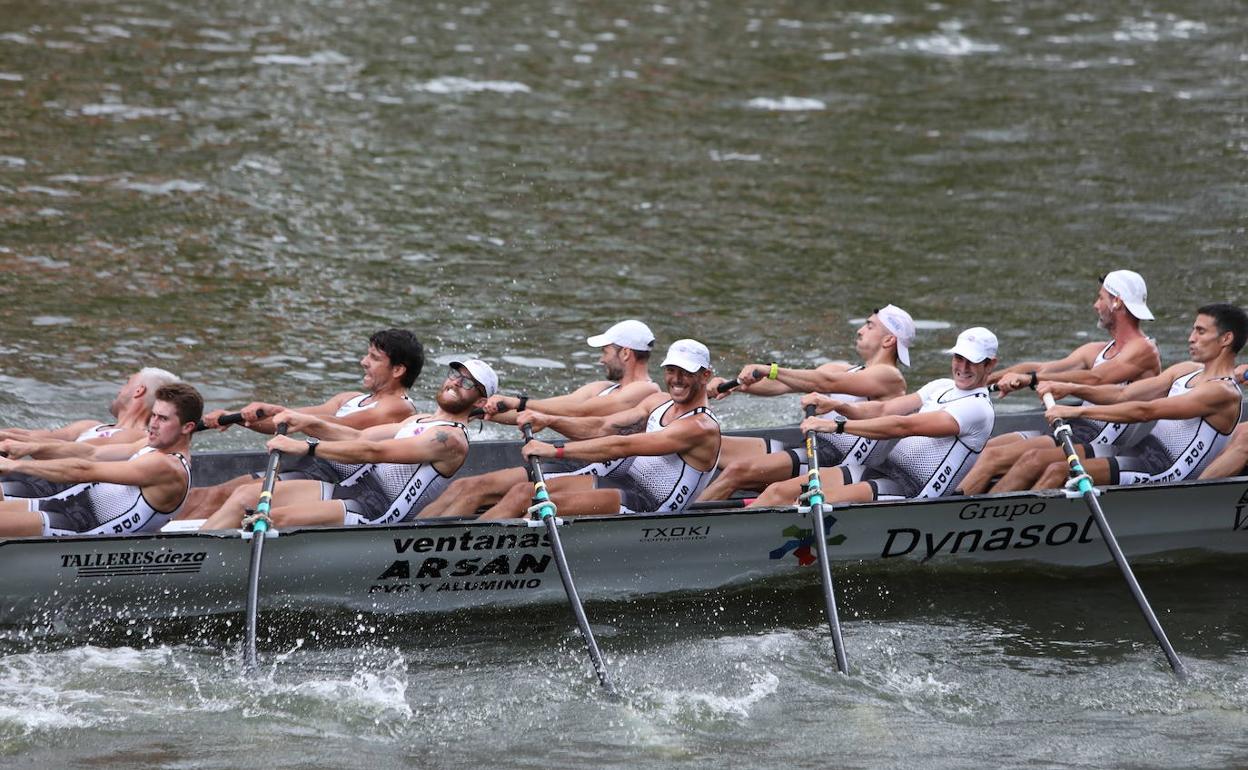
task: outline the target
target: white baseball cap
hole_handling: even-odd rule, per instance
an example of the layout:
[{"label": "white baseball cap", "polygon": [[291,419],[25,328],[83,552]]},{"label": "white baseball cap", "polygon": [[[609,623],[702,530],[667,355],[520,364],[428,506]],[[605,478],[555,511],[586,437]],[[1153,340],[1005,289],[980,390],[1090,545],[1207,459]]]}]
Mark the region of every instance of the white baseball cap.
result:
[{"label": "white baseball cap", "polygon": [[498,389],[498,379],[497,375],[490,365],[479,359],[470,359],[463,361],[452,361],[449,365],[452,369],[463,368],[476,380],[481,384],[487,397],[495,394]]},{"label": "white baseball cap", "polygon": [[696,373],[702,369],[711,370],[709,350],[704,344],[692,339],[681,339],[672,343],[660,367],[676,366],[690,373]]},{"label": "white baseball cap", "polygon": [[1153,320],[1154,316],[1147,306],[1147,290],[1145,281],[1140,274],[1130,270],[1116,270],[1107,274],[1102,280],[1102,285],[1110,295],[1121,300],[1131,314],[1138,320]]},{"label": "white baseball cap", "polygon": [[641,321],[629,319],[617,323],[601,334],[588,337],[586,341],[590,346],[598,348],[613,344],[623,348],[642,351],[649,351],[653,349],[655,338],[648,326]]},{"label": "white baseball cap", "polygon": [[996,358],[998,349],[998,340],[994,333],[983,327],[972,327],[961,332],[954,347],[943,352],[948,354],[961,356],[972,363],[979,363],[987,359]]},{"label": "white baseball cap", "polygon": [[910,314],[894,305],[890,304],[875,311],[875,315],[885,327],[896,339],[898,360],[904,365],[910,366],[909,347],[914,341],[916,330]]}]

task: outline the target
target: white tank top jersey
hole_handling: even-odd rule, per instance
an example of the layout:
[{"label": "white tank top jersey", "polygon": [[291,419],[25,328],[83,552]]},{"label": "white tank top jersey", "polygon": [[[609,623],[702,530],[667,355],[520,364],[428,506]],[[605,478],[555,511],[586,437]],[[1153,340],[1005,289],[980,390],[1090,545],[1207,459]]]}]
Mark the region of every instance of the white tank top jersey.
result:
[{"label": "white tank top jersey", "polygon": [[[394,463],[366,464],[339,486],[360,488],[353,491],[354,498],[347,502],[345,520],[346,525],[374,524],[390,524],[412,519],[447,488],[454,473],[442,475],[431,462],[414,464]],[[465,442],[468,438],[466,426],[457,422],[424,418],[405,423],[395,434],[394,439],[412,438],[433,427],[453,427],[463,431]],[[357,511],[351,503],[357,500],[364,506]]]},{"label": "white tank top jersey", "polygon": [[108,438],[124,430],[115,424],[98,424],[83,431],[73,440],[76,442],[82,442],[95,439]]},{"label": "white tank top jersey", "polygon": [[[1071,426],[1075,433],[1076,440],[1080,443],[1090,445],[1094,447],[1104,447],[1117,444],[1131,425],[1127,423],[1113,423],[1083,418],[1079,418],[1071,421]],[[1106,354],[1116,345],[1116,341],[1110,341],[1098,353],[1091,368],[1095,368],[1103,364],[1108,360]],[[1085,400],[1081,405],[1089,406],[1093,404]]]},{"label": "white tank top jersey", "polygon": [[[335,412],[335,416],[340,418],[358,412],[375,408],[378,402],[374,400],[368,404],[363,403],[365,399],[369,398],[373,395],[365,393],[356,395],[343,403]],[[340,478],[345,479],[349,478],[360,471],[364,466],[360,464],[341,463],[327,460],[326,462],[333,468]],[[403,393],[401,397],[412,409],[414,413],[418,410],[407,394]]]},{"label": "white tank top jersey", "polygon": [[[700,471],[692,467],[677,453],[655,456],[634,456],[620,461],[622,478],[637,489],[652,503],[654,511],[676,511],[683,510],[698,497],[708,484],[718,464],[718,455],[708,471]],[[670,399],[653,409],[647,418],[646,433],[655,432],[665,429],[662,419],[675,404]],[[679,420],[703,414],[709,417],[718,425],[718,419],[705,407],[699,407],[675,418]],[[613,473],[617,478],[621,478],[620,473]]]},{"label": "white tank top jersey", "polygon": [[[868,457],[878,444],[877,440],[855,436],[851,434],[817,433],[816,438],[819,442],[831,446],[841,457],[840,464],[860,466],[866,462]],[[832,399],[849,403],[860,402],[870,400],[863,396],[838,393],[827,393],[826,396]],[[867,366],[860,364],[846,370],[847,374],[864,370]],[[834,410],[821,416],[830,420],[839,413]]]},{"label": "white tank top jersey", "polygon": [[[1186,419],[1159,419],[1146,437],[1130,450],[1132,457],[1114,458],[1119,468],[1118,484],[1133,484],[1173,482],[1198,476],[1229,441],[1231,433],[1221,433],[1202,416]],[[1204,371],[1203,367],[1175,380],[1166,397],[1183,396],[1191,390],[1193,379]],[[1233,378],[1224,377],[1212,380],[1234,383]],[[1137,458],[1146,462],[1137,464],[1128,461]]]},{"label": "white tank top jersey", "polygon": [[919,436],[900,438],[883,458],[878,469],[886,475],[896,479],[917,492],[908,496],[918,498],[937,497],[951,493],[971,467],[991,435],[995,420],[995,415],[987,389],[983,387],[967,391],[956,388],[954,380],[945,378],[930,382],[917,392],[923,403],[918,413],[946,411],[958,422],[959,432],[957,436],[936,438]]},{"label": "white tank top jersey", "polygon": [[[187,473],[181,501],[170,511],[158,511],[144,497],[141,487],[111,483],[93,482],[78,484],[50,497],[30,500],[30,510],[40,512],[43,519],[43,536],[115,534],[129,534],[158,530],[181,511],[191,484],[191,466],[186,456],[174,453]],[[130,457],[131,460],[157,450],[151,447],[144,447]]]}]

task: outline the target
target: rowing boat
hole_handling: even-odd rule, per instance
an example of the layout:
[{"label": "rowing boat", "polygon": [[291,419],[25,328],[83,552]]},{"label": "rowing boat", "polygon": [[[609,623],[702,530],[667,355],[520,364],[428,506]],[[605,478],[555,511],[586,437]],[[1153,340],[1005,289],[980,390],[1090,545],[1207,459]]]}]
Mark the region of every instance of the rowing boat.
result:
[{"label": "rowing boat", "polygon": [[[287,529],[267,543],[261,602],[266,609],[341,608],[383,614],[442,612],[482,606],[562,601],[564,596],[542,527],[519,521],[414,523],[379,527]],[[23,538],[0,541],[0,624],[18,624],[39,616],[111,616],[122,619],[182,617],[237,612],[242,608],[250,545],[235,532],[199,532],[175,526],[159,533],[121,537]],[[695,511],[570,519],[560,531],[582,594],[591,601],[734,585],[810,568],[816,561],[809,510],[792,507],[746,511],[726,504]],[[824,510],[830,557],[838,569],[865,562],[920,565],[1034,563],[1064,567],[1086,567],[1107,563],[1109,556],[1084,503],[1055,491],[844,505]],[[1107,487],[1102,498],[1124,551],[1134,560],[1168,560],[1193,555],[1248,553],[1248,477],[1141,487]],[[204,453],[196,456],[197,477],[207,483],[262,463],[261,453]],[[472,447],[469,473],[518,463],[517,442],[480,442]],[[998,429],[1016,429],[1037,417],[1007,419]],[[797,437],[795,428],[766,431],[771,437]]]}]

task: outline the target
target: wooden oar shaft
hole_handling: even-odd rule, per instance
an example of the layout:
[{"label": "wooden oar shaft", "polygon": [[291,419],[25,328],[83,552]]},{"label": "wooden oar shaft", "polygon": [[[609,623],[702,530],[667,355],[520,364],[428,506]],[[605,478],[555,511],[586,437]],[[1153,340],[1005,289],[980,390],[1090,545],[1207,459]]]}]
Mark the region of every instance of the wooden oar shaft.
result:
[{"label": "wooden oar shaft", "polygon": [[[616,695],[616,690],[607,670],[605,662],[594,637],[573,579],[559,535],[554,506],[550,502],[539,458],[529,457],[529,476],[534,485],[533,505],[541,506],[535,515],[544,523],[555,561],[567,598],[590,657],[601,687],[610,695]],[[533,438],[531,426],[527,424],[521,427],[526,443]]]},{"label": "wooden oar shaft", "polygon": [[[1077,478],[1080,492],[1091,513],[1111,556],[1124,577],[1133,596],[1177,678],[1185,682],[1188,678],[1188,672],[1167,637],[1117,541],[1104,514],[1095,490],[1080,461],[1072,441],[1070,427],[1059,417],[1051,423],[1054,439],[1066,454],[1066,459],[1072,478]],[[1046,409],[1054,406],[1055,402],[1051,394],[1045,393],[1043,399]]]},{"label": "wooden oar shaft", "polygon": [[[823,498],[819,470],[815,431],[806,431],[805,440],[808,463],[808,490],[810,494],[810,512],[814,524],[813,531],[820,570],[826,612],[832,638],[834,651],[838,669],[843,675],[849,673],[832,578],[823,517]],[[814,406],[807,406],[804,413],[808,417],[814,416]]]}]

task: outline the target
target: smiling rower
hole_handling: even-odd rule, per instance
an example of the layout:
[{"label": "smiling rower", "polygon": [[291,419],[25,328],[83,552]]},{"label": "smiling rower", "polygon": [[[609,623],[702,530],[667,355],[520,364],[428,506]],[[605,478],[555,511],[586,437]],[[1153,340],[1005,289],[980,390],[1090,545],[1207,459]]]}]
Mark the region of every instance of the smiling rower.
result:
[{"label": "smiling rower", "polygon": [[[991,434],[995,418],[986,385],[997,360],[998,338],[984,327],[974,327],[961,332],[954,347],[946,351],[951,355],[951,377],[932,381],[914,393],[885,401],[844,402],[813,393],[803,397],[803,405],[814,405],[818,413],[839,412],[834,420],[817,417],[806,418],[800,426],[802,431],[845,433],[873,439],[898,439],[884,457],[870,460],[862,481],[854,482],[843,473],[829,468],[823,488],[826,502],[872,501],[881,499],[938,497],[950,494],[976,459]],[[752,505],[756,506],[791,505],[800,493],[802,477],[770,485]]]},{"label": "smiling rower", "polygon": [[[529,410],[517,414],[517,423],[538,430],[549,427],[573,440],[566,443],[532,440],[523,446],[524,457],[571,458],[592,463],[585,468],[565,474],[546,475],[547,489],[561,516],[596,515],[649,511],[681,511],[697,498],[715,470],[721,443],[719,423],[708,409],[706,387],[712,374],[709,351],[703,344],[689,338],[672,343],[662,363],[667,393],[654,394],[632,408],[602,417],[560,417]],[[525,515],[533,489],[532,484],[518,483],[494,506],[481,519],[519,518]],[[601,475],[600,463],[612,464],[610,475]]]},{"label": "smiling rower", "polygon": [[[467,457],[469,446],[465,425],[472,410],[480,408],[497,389],[498,379],[493,369],[483,361],[472,359],[450,363],[450,370],[435,398],[436,406],[434,413],[414,416],[402,422],[359,430],[305,412],[283,411],[272,417],[273,421],[310,436],[305,440],[277,435],[268,442],[268,448],[295,456],[317,457],[339,463],[356,464],[357,470],[336,484],[308,479],[280,481],[273,492],[271,518],[276,527],[319,525],[355,526],[393,524],[410,520],[444,491]],[[204,523],[203,529],[229,529],[239,527],[247,510],[256,507],[261,489],[260,481],[235,490],[225,504]]]}]

